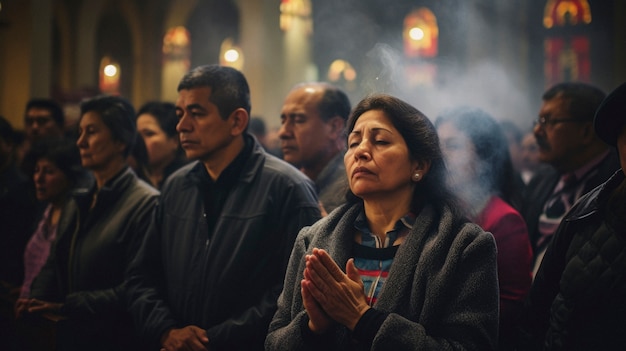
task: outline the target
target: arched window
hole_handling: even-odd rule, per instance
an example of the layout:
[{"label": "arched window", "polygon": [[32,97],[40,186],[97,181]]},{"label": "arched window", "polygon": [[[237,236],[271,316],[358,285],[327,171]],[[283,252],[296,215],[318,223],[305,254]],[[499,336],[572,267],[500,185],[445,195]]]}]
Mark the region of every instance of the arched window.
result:
[{"label": "arched window", "polygon": [[548,0],[544,10],[544,20],[543,18],[544,27],[551,28],[556,25],[562,27],[568,25],[574,26],[577,25],[585,25],[591,23],[592,18],[589,4],[587,0]]},{"label": "arched window", "polygon": [[437,20],[434,14],[428,8],[421,8],[413,11],[405,17],[403,33],[404,49],[405,55],[410,58],[417,57],[423,57],[430,58],[438,56],[438,29]]},{"label": "arched window", "polygon": [[546,39],[544,41],[544,71],[546,87],[564,81],[591,81],[590,37],[578,28],[591,24],[592,14],[587,0],[547,0],[544,10],[543,24],[547,31]]}]

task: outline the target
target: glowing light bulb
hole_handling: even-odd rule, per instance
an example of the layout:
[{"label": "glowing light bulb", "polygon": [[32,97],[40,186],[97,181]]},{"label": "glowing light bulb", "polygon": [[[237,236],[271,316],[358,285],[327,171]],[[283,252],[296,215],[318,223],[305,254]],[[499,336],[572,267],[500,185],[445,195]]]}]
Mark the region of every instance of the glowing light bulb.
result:
[{"label": "glowing light bulb", "polygon": [[224,59],[228,62],[236,62],[239,58],[239,53],[234,49],[228,49],[224,54]]},{"label": "glowing light bulb", "polygon": [[104,74],[109,77],[114,77],[117,73],[117,68],[115,65],[109,64],[104,67]]},{"label": "glowing light bulb", "polygon": [[409,34],[410,38],[417,41],[423,39],[424,37],[424,32],[421,28],[417,27],[413,27],[415,28],[410,29]]}]

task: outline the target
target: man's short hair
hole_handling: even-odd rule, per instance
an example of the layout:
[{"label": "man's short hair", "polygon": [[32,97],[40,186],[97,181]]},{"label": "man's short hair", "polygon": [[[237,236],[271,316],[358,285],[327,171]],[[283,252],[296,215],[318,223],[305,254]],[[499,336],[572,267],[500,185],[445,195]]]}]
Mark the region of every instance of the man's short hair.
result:
[{"label": "man's short hair", "polygon": [[65,124],[64,112],[59,104],[55,101],[51,99],[35,98],[28,101],[25,111],[26,112],[32,108],[36,108],[48,110],[50,113],[52,118],[59,128],[63,129]]},{"label": "man's short hair", "polygon": [[556,98],[563,98],[566,102],[569,114],[573,119],[585,121],[593,121],[594,116],[597,109],[606,95],[602,90],[590,84],[578,82],[563,82],[553,86],[543,94],[542,99],[546,101]]},{"label": "man's short hair", "polygon": [[340,116],[346,122],[351,112],[351,104],[347,95],[339,88],[330,84],[324,84],[325,89],[322,97],[319,102],[318,109],[323,120],[326,121],[335,116]]},{"label": "man's short hair", "polygon": [[205,65],[196,67],[183,76],[179,84],[177,90],[178,91],[201,87],[211,87],[211,92],[209,101],[216,105],[223,119],[227,119],[232,112],[239,108],[244,108],[249,115],[251,108],[249,87],[245,76],[239,71],[230,67],[213,64],[211,65]]},{"label": "man's short hair", "polygon": [[319,101],[317,106],[321,119],[325,122],[336,116],[340,116],[346,123],[350,115],[351,109],[351,104],[349,99],[345,92],[336,86],[326,82],[303,82],[295,85],[292,89],[292,91],[303,87],[312,86],[321,87],[323,90],[323,94]]}]

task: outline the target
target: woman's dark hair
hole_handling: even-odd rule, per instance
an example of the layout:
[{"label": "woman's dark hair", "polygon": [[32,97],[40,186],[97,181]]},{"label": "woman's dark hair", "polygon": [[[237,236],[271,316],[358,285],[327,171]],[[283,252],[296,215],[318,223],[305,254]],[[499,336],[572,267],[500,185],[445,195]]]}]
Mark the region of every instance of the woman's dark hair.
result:
[{"label": "woman's dark hair", "polygon": [[48,160],[61,170],[73,186],[76,182],[84,176],[85,171],[81,166],[81,161],[79,151],[75,143],[67,139],[51,138],[47,138],[33,144],[32,148],[28,152],[25,156],[25,162],[27,169],[33,173],[37,162],[42,159]]},{"label": "woman's dark hair", "polygon": [[177,126],[178,120],[175,110],[175,105],[167,102],[148,102],[141,107],[137,113],[137,117],[143,114],[149,114],[153,116],[161,128],[169,138],[177,137],[176,124]]},{"label": "woman's dark hair", "polygon": [[[382,111],[391,121],[393,125],[400,133],[406,143],[411,159],[420,162],[430,162],[430,169],[420,182],[416,183],[413,195],[413,211],[422,204],[427,203],[432,205],[439,211],[448,206],[452,212],[459,216],[463,215],[459,211],[458,200],[449,189],[446,182],[447,172],[439,142],[438,136],[435,128],[429,119],[421,112],[411,105],[398,98],[385,94],[374,94],[363,99],[356,105],[348,121],[347,130],[348,135],[352,131],[357,121],[362,114],[368,111],[375,110]],[[348,201],[356,201],[357,197],[350,190],[347,197]]]},{"label": "woman's dark hair", "polygon": [[520,198],[519,189],[515,182],[516,176],[509,153],[508,142],[501,126],[494,118],[482,109],[468,106],[461,106],[442,113],[434,123],[437,128],[445,123],[451,123],[462,133],[468,137],[474,146],[478,159],[482,162],[478,162],[478,176],[485,189],[497,194],[510,204],[515,206],[519,205]]},{"label": "woman's dark hair", "polygon": [[121,142],[125,144],[124,156],[125,158],[129,155],[134,143],[136,135],[135,111],[131,103],[127,100],[123,98],[115,96],[108,96],[102,95],[86,100],[81,103],[81,117],[88,112],[97,112],[104,124],[110,129],[113,139]]}]

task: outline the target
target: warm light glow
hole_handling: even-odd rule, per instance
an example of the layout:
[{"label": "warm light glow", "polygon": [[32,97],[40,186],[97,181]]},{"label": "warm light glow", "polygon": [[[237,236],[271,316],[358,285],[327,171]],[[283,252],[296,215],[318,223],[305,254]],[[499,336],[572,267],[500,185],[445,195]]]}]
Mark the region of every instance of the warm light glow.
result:
[{"label": "warm light glow", "polygon": [[349,62],[342,60],[336,60],[331,63],[329,68],[328,75],[328,79],[333,82],[339,81],[342,75],[345,80],[349,82],[353,81],[357,78],[357,73]]},{"label": "warm light glow", "polygon": [[104,74],[109,77],[114,77],[117,73],[117,68],[115,65],[111,64],[104,66]]},{"label": "warm light glow", "polygon": [[183,57],[187,58],[189,55],[190,35],[186,28],[182,26],[180,26],[169,29],[164,37],[162,50],[164,54],[169,55],[173,58],[179,58]]},{"label": "warm light glow", "polygon": [[118,95],[119,93],[120,82],[122,70],[120,64],[116,60],[108,56],[106,56],[101,59],[100,63],[99,72],[99,87],[101,92],[105,94]]},{"label": "warm light glow", "polygon": [[418,41],[418,40],[422,40],[424,37],[424,32],[421,28],[417,27],[413,27],[415,28],[410,29],[409,34],[411,38],[412,39]]},{"label": "warm light glow", "polygon": [[423,7],[412,11],[405,17],[404,22],[403,36],[404,46],[404,52],[407,57],[412,58],[432,58],[438,56],[438,28],[437,19],[433,12],[427,8]]},{"label": "warm light glow", "polygon": [[282,31],[287,31],[293,28],[296,21],[301,21],[304,26],[306,34],[312,33],[312,22],[311,18],[312,8],[310,0],[281,0],[279,25]]},{"label": "warm light glow", "polygon": [[243,69],[244,61],[244,56],[242,51],[240,47],[236,46],[232,39],[233,38],[227,38],[222,42],[220,52],[220,64],[232,67],[239,70]]},{"label": "warm light glow", "polygon": [[592,20],[591,10],[587,0],[548,0],[545,6],[543,19],[544,27],[551,28],[556,25],[561,26],[570,25],[589,24]]},{"label": "warm light glow", "polygon": [[236,62],[239,58],[239,53],[234,49],[228,49],[224,54],[224,59],[228,62]]}]

